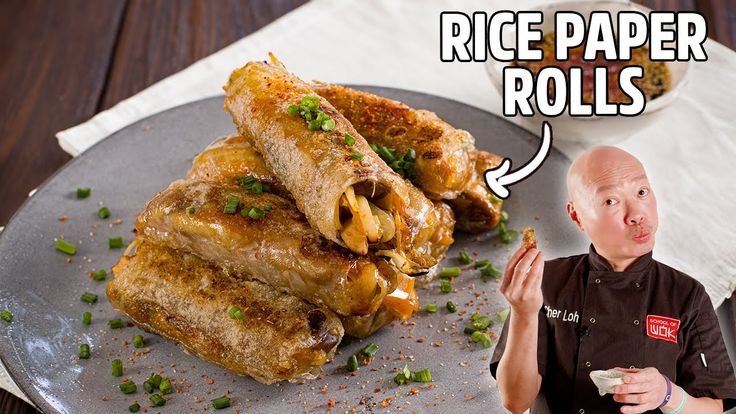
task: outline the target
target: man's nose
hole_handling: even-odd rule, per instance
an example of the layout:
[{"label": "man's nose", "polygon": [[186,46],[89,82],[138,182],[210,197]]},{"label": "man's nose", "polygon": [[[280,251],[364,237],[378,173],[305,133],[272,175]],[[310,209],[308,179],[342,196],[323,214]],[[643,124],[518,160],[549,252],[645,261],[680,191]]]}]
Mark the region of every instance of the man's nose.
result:
[{"label": "man's nose", "polygon": [[638,225],[642,224],[645,220],[645,216],[641,210],[635,207],[630,207],[628,213],[626,217],[626,223],[630,225]]}]

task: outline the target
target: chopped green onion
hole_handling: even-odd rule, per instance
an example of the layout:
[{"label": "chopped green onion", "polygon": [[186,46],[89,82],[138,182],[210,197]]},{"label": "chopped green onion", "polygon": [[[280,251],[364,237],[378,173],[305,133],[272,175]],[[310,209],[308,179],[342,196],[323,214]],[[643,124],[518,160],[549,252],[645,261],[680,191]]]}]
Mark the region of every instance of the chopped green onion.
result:
[{"label": "chopped green onion", "polygon": [[108,241],[109,248],[119,248],[123,247],[124,243],[122,237],[118,236],[119,237],[109,238]]},{"label": "chopped green onion", "polygon": [[473,328],[480,331],[480,330],[484,330],[486,329],[493,324],[493,320],[489,317],[484,315],[482,316],[478,316],[477,318],[473,319],[471,317],[471,324]]},{"label": "chopped green onion", "polygon": [[361,153],[357,151],[355,151],[352,153],[352,157],[357,160],[359,161],[363,159],[364,155]]},{"label": "chopped green onion", "polygon": [[440,271],[439,276],[440,278],[444,278],[455,277],[459,276],[462,270],[458,267],[447,267],[449,268],[444,268]]},{"label": "chopped green onion", "polygon": [[143,338],[141,335],[135,335],[133,338],[133,344],[135,348],[143,348],[145,345]]},{"label": "chopped green onion", "polygon": [[323,131],[330,131],[334,129],[335,125],[335,123],[334,119],[330,118],[323,120],[321,127]]},{"label": "chopped green onion", "polygon": [[497,205],[497,204],[501,204],[503,200],[497,197],[495,194],[491,193],[489,197],[491,203]]},{"label": "chopped green onion", "polygon": [[236,307],[231,307],[228,312],[230,318],[238,320],[243,320],[244,316],[240,308]]},{"label": "chopped green onion", "polygon": [[355,138],[351,135],[347,133],[345,133],[344,136],[344,140],[347,145],[352,146],[356,143]]},{"label": "chopped green onion", "polygon": [[188,210],[188,214],[192,215],[194,214],[196,210],[195,207],[189,207]]},{"label": "chopped green onion", "polygon": [[274,208],[270,205],[264,205],[263,208],[264,211],[270,211]]},{"label": "chopped green onion", "polygon": [[239,205],[240,201],[241,200],[237,197],[233,196],[228,196],[227,199],[226,204],[224,208],[224,213],[227,214],[235,214]]},{"label": "chopped green onion", "polygon": [[0,312],[0,319],[1,319],[9,323],[13,321],[13,315],[10,311],[6,310],[2,310],[4,311]]},{"label": "chopped green onion", "polygon": [[440,280],[440,291],[443,293],[451,293],[452,291],[452,285],[449,279],[443,279],[445,278],[441,279]]},{"label": "chopped green onion", "polygon": [[428,313],[436,313],[438,309],[437,305],[435,304],[426,304],[425,307],[425,311]]},{"label": "chopped green onion", "polygon": [[156,406],[164,406],[166,403],[166,401],[161,395],[157,394],[152,394],[149,398],[150,401]]},{"label": "chopped green onion", "polygon": [[403,178],[413,180],[414,178],[413,170],[416,159],[416,152],[412,149],[410,147],[402,157],[397,157],[395,149],[383,146],[377,146],[371,143],[371,148],[378,154],[381,159]]},{"label": "chopped green onion", "polygon": [[500,322],[501,321],[506,321],[506,320],[508,317],[510,310],[511,309],[507,308],[497,312],[497,316]]},{"label": "chopped green onion", "polygon": [[143,384],[144,389],[149,393],[152,393],[154,389],[154,387],[151,383],[150,381],[146,380]]},{"label": "chopped green onion", "polygon": [[266,213],[262,210],[256,207],[251,207],[247,214],[248,217],[255,220],[259,220],[264,218]]},{"label": "chopped green onion", "polygon": [[490,348],[492,344],[491,338],[484,332],[480,331],[475,331],[471,336],[471,340],[474,342],[481,342],[483,346],[483,348]]},{"label": "chopped green onion", "polygon": [[486,259],[480,259],[482,260],[475,261],[473,265],[476,268],[481,268],[488,265],[490,262]]},{"label": "chopped green onion", "polygon": [[471,327],[465,327],[463,332],[467,335],[471,335],[475,332],[477,331],[477,330]]},{"label": "chopped green onion", "polygon": [[500,216],[500,222],[506,223],[508,221],[509,217],[508,213],[504,210],[505,211],[501,211]]},{"label": "chopped green onion", "polygon": [[92,315],[90,312],[84,312],[82,321],[84,325],[91,325]]},{"label": "chopped green onion", "polygon": [[79,358],[82,359],[89,359],[90,357],[90,348],[88,344],[82,344],[80,345]]},{"label": "chopped green onion", "polygon": [[498,224],[499,237],[501,242],[505,244],[509,244],[515,240],[518,236],[518,232],[514,230],[508,229],[506,227],[506,222],[502,222]]},{"label": "chopped green onion", "polygon": [[371,358],[376,354],[379,349],[377,345],[373,343],[370,343],[360,351],[362,354],[369,358]]},{"label": "chopped green onion", "polygon": [[415,382],[430,382],[432,381],[432,377],[430,372],[428,368],[418,371],[412,372],[411,379]]},{"label": "chopped green onion", "polygon": [[105,269],[99,269],[101,270],[93,271],[91,274],[93,280],[98,281],[103,281],[107,278],[107,273]]},{"label": "chopped green onion", "polygon": [[87,187],[85,188],[77,188],[76,193],[77,200],[78,199],[83,199],[88,198],[91,194],[91,188]]},{"label": "chopped green onion", "polygon": [[136,392],[137,388],[136,384],[131,380],[126,381],[128,382],[123,382],[123,383],[119,385],[120,390],[125,394],[130,394]]},{"label": "chopped green onion", "polygon": [[85,292],[85,293],[81,295],[80,299],[84,302],[91,304],[92,304],[96,303],[98,299],[98,295],[89,292]]},{"label": "chopped green onion", "polygon": [[134,403],[128,407],[129,412],[134,413],[135,413],[139,412],[140,408],[140,406],[138,403]]},{"label": "chopped green onion", "polygon": [[122,328],[123,324],[121,319],[113,319],[108,322],[109,329],[118,329]]},{"label": "chopped green onion", "polygon": [[55,242],[56,250],[60,251],[69,255],[74,255],[76,252],[76,246],[61,239],[57,239]]},{"label": "chopped green onion", "polygon": [[493,278],[497,280],[502,276],[502,273],[491,264],[490,263],[485,266],[485,267],[481,269],[480,273],[482,278]]},{"label": "chopped green onion", "polygon": [[451,313],[453,313],[457,312],[458,308],[457,307],[452,301],[448,301],[446,304],[446,306],[447,310]]},{"label": "chopped green onion", "polygon": [[287,108],[287,112],[290,116],[294,116],[298,115],[300,110],[299,106],[295,105],[292,105]]},{"label": "chopped green onion", "polygon": [[173,386],[168,378],[164,378],[161,382],[159,386],[159,390],[161,391],[162,395],[166,395],[172,393],[173,391]]},{"label": "chopped green onion", "polygon": [[98,216],[102,219],[106,219],[110,217],[110,210],[106,207],[101,207],[98,211]]},{"label": "chopped green onion", "polygon": [[348,359],[347,364],[347,369],[349,372],[353,372],[357,370],[358,368],[358,363],[357,358],[355,355],[351,355]]},{"label": "chopped green onion", "polygon": [[464,250],[460,252],[458,256],[458,259],[461,264],[467,265],[471,263],[471,259],[469,255],[466,251],[464,251]]},{"label": "chopped green onion", "polygon": [[216,399],[211,400],[212,404],[215,409],[221,409],[230,407],[231,403],[231,401],[227,396],[223,396]]},{"label": "chopped green onion", "polygon": [[162,377],[161,376],[157,374],[153,374],[148,380],[148,381],[154,388],[158,389],[162,381]]},{"label": "chopped green onion", "polygon": [[117,377],[121,377],[123,374],[123,365],[121,360],[119,359],[114,359],[112,362],[112,376]]},{"label": "chopped green onion", "polygon": [[403,373],[400,373],[393,377],[394,382],[398,385],[403,385],[407,383],[407,380]]}]

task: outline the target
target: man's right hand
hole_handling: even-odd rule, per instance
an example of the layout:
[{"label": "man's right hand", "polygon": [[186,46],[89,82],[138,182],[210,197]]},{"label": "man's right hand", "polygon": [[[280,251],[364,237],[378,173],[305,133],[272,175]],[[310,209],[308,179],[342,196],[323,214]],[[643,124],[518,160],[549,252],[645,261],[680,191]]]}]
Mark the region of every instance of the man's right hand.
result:
[{"label": "man's right hand", "polygon": [[541,287],[544,264],[544,254],[535,248],[527,249],[522,247],[516,251],[507,264],[500,290],[510,304],[512,314],[519,316],[528,316],[536,318],[543,303],[543,297]]}]

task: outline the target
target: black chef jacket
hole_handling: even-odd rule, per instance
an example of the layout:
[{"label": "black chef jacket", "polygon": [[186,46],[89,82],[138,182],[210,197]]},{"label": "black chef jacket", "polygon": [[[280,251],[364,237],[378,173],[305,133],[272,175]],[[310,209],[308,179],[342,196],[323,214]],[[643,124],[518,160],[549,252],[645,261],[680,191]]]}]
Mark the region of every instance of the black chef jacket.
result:
[{"label": "black chef jacket", "polygon": [[[639,258],[624,272],[615,272],[605,258],[599,255],[591,244],[589,253],[545,262],[542,286],[544,303],[539,315],[538,368],[542,378],[540,392],[532,407],[532,413],[620,413],[621,403],[615,402],[610,394],[601,397],[589,376],[590,371],[616,367],[633,368],[655,367],[692,396],[722,399],[725,411],[736,405],[736,378],[724,344],[716,314],[703,286],[693,278],[652,259],[651,252]],[[490,368],[495,379],[498,364],[505,348],[508,326],[508,319],[492,357]]]}]

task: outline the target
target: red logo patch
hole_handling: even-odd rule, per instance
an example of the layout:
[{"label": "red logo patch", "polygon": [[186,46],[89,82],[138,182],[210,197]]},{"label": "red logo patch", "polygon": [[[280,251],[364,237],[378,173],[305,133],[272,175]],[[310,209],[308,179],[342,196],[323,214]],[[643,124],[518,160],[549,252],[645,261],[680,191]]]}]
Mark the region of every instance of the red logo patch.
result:
[{"label": "red logo patch", "polygon": [[680,320],[656,315],[647,315],[647,335],[652,338],[659,339],[672,342],[677,343],[677,337],[680,324]]}]

